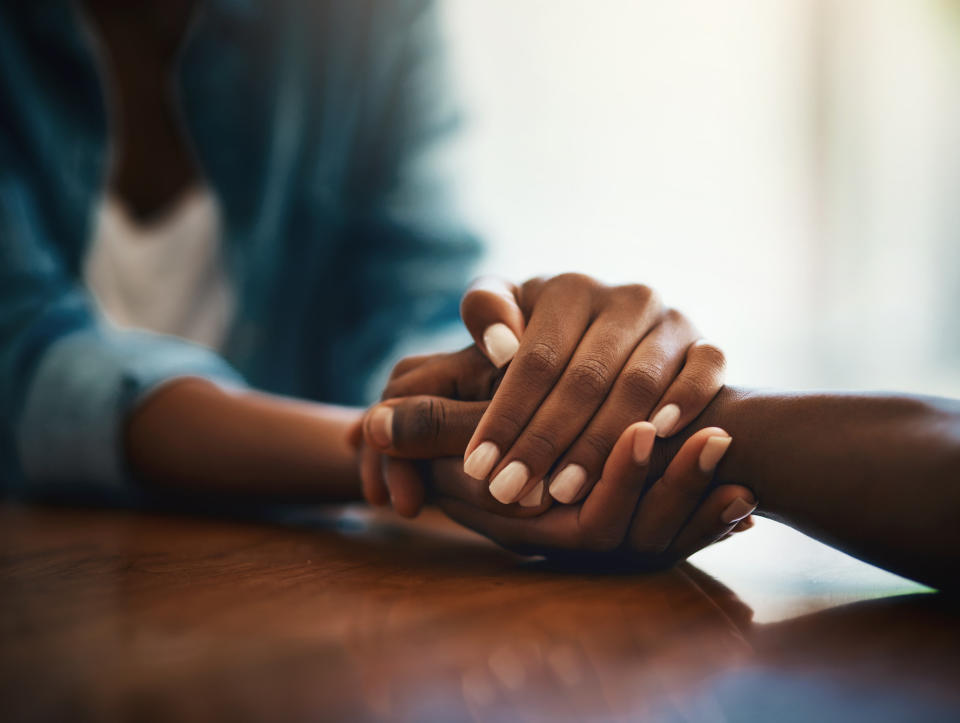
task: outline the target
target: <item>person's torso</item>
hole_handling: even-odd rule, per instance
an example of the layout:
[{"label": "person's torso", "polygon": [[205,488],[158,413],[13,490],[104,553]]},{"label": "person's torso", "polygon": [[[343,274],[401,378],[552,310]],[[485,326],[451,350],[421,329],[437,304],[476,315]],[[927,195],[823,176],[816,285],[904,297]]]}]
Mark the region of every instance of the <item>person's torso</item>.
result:
[{"label": "person's torso", "polygon": [[[342,231],[344,199],[358,163],[353,156],[368,76],[375,71],[368,3],[231,0],[209,0],[187,28],[172,83],[184,146],[190,150],[189,163],[178,162],[170,176],[208,188],[220,216],[215,238],[192,245],[215,257],[224,283],[212,296],[231,296],[228,328],[221,329],[223,355],[256,385],[280,391],[296,390],[306,365],[297,335],[307,319],[320,336],[327,319],[317,312],[319,292],[334,289],[339,281],[337,265],[351,251]],[[99,53],[104,51],[79,10],[66,0],[7,5],[10,33],[0,32],[0,58],[7,69],[0,74],[1,107],[36,173],[33,184],[43,195],[44,215],[36,220],[80,284],[91,261],[102,277],[104,257],[154,272],[164,263],[162,253],[130,253],[130,244],[103,244],[102,202],[119,185],[136,189],[138,175],[123,161],[111,177],[112,127]],[[155,199],[138,198],[134,218],[162,212],[183,188],[166,182]],[[135,136],[143,118],[123,130]],[[184,264],[177,283],[188,284]],[[183,157],[183,147],[164,152]],[[117,223],[107,223],[107,235],[117,230]],[[212,265],[203,273],[219,274]],[[108,287],[118,292],[117,278]]]}]

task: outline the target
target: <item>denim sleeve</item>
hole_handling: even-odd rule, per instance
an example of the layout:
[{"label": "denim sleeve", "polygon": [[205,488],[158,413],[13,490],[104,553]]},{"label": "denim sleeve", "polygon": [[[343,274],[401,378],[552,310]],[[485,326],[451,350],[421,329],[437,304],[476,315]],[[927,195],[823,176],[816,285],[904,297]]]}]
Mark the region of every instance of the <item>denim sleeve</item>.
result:
[{"label": "denim sleeve", "polygon": [[435,351],[438,342],[468,343],[470,337],[459,323],[459,302],[482,248],[465,224],[458,202],[459,141],[463,115],[452,86],[437,8],[428,0],[378,2],[372,16],[370,60],[362,86],[363,99],[356,127],[355,154],[350,164],[345,235],[350,241],[334,264],[341,276],[337,285],[341,307],[351,311],[330,358],[329,379],[366,379],[366,387],[352,395],[365,400],[375,397],[385,368],[403,352]]},{"label": "denim sleeve", "polygon": [[[113,329],[98,318],[93,303],[45,235],[40,205],[27,184],[28,173],[16,171],[16,163],[0,163],[0,465],[2,484],[23,495],[68,493],[75,496],[87,492],[100,496],[123,492],[127,482],[121,445],[122,420],[130,408],[163,381],[182,376],[202,376],[233,384],[243,383],[229,365],[209,350],[163,335]],[[0,136],[0,161],[12,161],[9,151],[5,154]]]}]

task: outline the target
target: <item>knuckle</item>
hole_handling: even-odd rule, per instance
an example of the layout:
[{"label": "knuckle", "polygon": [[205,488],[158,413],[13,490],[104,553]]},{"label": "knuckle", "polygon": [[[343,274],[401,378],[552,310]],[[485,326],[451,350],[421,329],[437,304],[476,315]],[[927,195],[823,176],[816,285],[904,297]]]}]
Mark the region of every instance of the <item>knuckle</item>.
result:
[{"label": "knuckle", "polygon": [[553,460],[557,458],[561,452],[555,435],[548,432],[537,429],[527,429],[523,436],[522,441],[526,449],[527,454],[521,456],[545,460]]},{"label": "knuckle", "polygon": [[433,398],[426,397],[414,400],[405,418],[398,435],[401,442],[407,443],[414,441],[432,442],[439,438],[444,422],[444,407]]},{"label": "knuckle", "polygon": [[[706,397],[712,396],[714,390],[709,380],[700,376],[693,374],[685,374],[676,381],[676,395],[681,404],[685,403],[688,405]],[[672,390],[671,397],[675,394]]]},{"label": "knuckle", "polygon": [[650,287],[644,284],[629,284],[617,288],[615,295],[631,303],[631,304],[644,306],[648,304],[656,298],[656,292]]},{"label": "knuckle", "polygon": [[589,457],[597,461],[605,460],[608,456],[613,447],[617,435],[606,435],[596,431],[587,431],[579,438],[579,444],[586,448]]},{"label": "knuckle", "polygon": [[584,287],[593,286],[596,282],[590,277],[584,274],[575,272],[567,272],[558,275],[547,281],[548,285],[554,286],[560,288],[567,289],[575,287]]},{"label": "knuckle", "polygon": [[518,365],[523,376],[527,377],[537,382],[546,382],[553,381],[559,372],[561,361],[561,356],[558,344],[545,340],[539,340],[534,342],[526,349],[520,352],[514,363]]},{"label": "knuckle", "polygon": [[679,500],[691,507],[700,502],[704,491],[701,485],[694,481],[689,480],[682,477],[673,477],[667,475],[662,478],[660,483],[669,493],[675,500]]},{"label": "knuckle", "polygon": [[708,342],[700,342],[695,345],[692,351],[696,356],[703,363],[715,369],[720,370],[725,369],[727,361],[725,353],[717,346]]},{"label": "knuckle", "polygon": [[665,323],[672,325],[680,325],[688,323],[687,317],[682,312],[675,308],[671,307],[663,311],[662,318]]},{"label": "knuckle", "polygon": [[590,400],[604,397],[610,386],[612,374],[609,364],[605,360],[594,357],[585,357],[570,367],[566,374],[569,378],[569,382],[576,395],[581,399]]},{"label": "knuckle", "polygon": [[513,440],[519,435],[523,428],[523,424],[519,421],[522,417],[516,411],[507,409],[498,411],[491,415],[489,433],[489,438],[496,442],[502,443],[505,440]]},{"label": "knuckle", "polygon": [[657,365],[649,363],[631,365],[621,376],[621,381],[627,393],[631,399],[649,402],[659,397],[663,372]]}]

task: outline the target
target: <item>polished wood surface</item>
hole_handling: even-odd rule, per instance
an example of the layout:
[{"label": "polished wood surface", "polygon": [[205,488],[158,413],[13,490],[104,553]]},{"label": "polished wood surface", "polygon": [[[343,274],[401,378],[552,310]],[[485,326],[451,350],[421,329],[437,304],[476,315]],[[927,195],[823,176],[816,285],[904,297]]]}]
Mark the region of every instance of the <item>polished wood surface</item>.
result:
[{"label": "polished wood surface", "polygon": [[585,573],[517,558],[429,513],[413,524],[359,508],[308,510],[282,520],[218,519],[196,515],[57,508],[0,503],[0,720],[284,720],[705,720],[955,720],[960,718],[960,615],[954,602],[834,553],[770,522],[699,554],[690,565],[659,574]]}]

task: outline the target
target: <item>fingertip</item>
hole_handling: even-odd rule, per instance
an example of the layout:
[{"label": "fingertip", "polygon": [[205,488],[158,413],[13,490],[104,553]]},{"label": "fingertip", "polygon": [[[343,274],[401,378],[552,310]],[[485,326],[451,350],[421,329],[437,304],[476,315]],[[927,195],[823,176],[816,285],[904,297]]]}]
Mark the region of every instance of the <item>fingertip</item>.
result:
[{"label": "fingertip", "polygon": [[554,499],[563,504],[570,504],[574,502],[587,480],[587,473],[585,468],[578,464],[572,463],[567,465],[558,473],[549,486],[549,493]]},{"label": "fingertip", "polygon": [[525,321],[516,297],[516,286],[498,277],[484,276],[473,282],[461,301],[461,317],[476,342],[490,361],[498,368],[502,367],[512,359],[519,347],[519,339],[524,329]]},{"label": "fingertip", "polygon": [[676,403],[671,403],[664,406],[654,415],[650,421],[656,431],[656,435],[662,438],[670,436],[675,430],[681,415],[680,407]]},{"label": "fingertip", "polygon": [[657,430],[654,424],[645,421],[631,425],[633,436],[633,441],[632,454],[634,462],[639,466],[645,466],[649,461],[657,434]]},{"label": "fingertip", "polygon": [[732,441],[732,437],[724,433],[716,435],[710,436],[704,444],[698,458],[698,465],[702,474],[712,474],[722,458],[724,457]]},{"label": "fingertip", "polygon": [[720,525],[738,527],[742,522],[746,522],[745,529],[752,525],[751,516],[758,506],[758,501],[751,490],[740,485],[728,484],[723,484],[713,490],[708,500],[709,506],[715,510],[714,514]]},{"label": "fingertip", "polygon": [[748,530],[754,527],[754,519],[752,513],[746,517],[740,520],[733,528],[732,532],[736,533]]},{"label": "fingertip", "polygon": [[377,404],[367,414],[364,422],[365,436],[371,444],[381,450],[386,450],[391,447],[393,438],[393,425],[394,411],[392,406],[384,404]]},{"label": "fingertip", "polygon": [[495,443],[489,441],[485,441],[479,445],[465,457],[463,467],[464,473],[474,479],[479,480],[485,480],[501,456],[499,449]]},{"label": "fingertip", "polygon": [[378,507],[386,506],[389,502],[388,491],[382,476],[380,455],[368,447],[363,450],[360,465],[361,489],[364,499],[373,506]]},{"label": "fingertip", "polygon": [[497,322],[487,327],[482,336],[483,344],[486,354],[490,360],[497,368],[501,368],[511,361],[518,351],[520,344],[518,337],[507,325],[501,322]]},{"label": "fingertip", "polygon": [[540,480],[533,488],[519,499],[519,505],[524,508],[533,508],[538,507],[543,503],[545,498],[544,489],[544,481]]},{"label": "fingertip", "polygon": [[426,491],[415,466],[404,460],[388,459],[386,463],[386,485],[389,491],[390,499],[394,511],[403,518],[413,518],[417,516],[422,508]]}]

